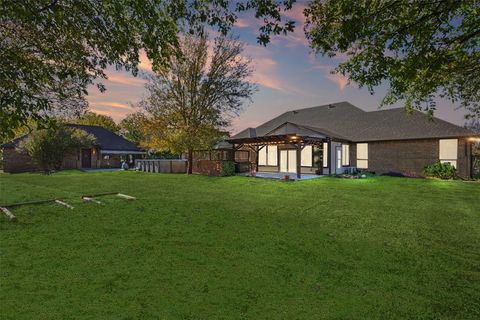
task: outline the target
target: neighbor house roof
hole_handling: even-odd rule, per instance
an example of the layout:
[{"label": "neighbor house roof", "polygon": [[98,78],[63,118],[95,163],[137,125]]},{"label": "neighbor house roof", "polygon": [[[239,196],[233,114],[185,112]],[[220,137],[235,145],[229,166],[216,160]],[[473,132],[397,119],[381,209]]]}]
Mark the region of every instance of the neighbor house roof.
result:
[{"label": "neighbor house roof", "polygon": [[[109,151],[114,152],[141,152],[138,146],[113,132],[105,128],[98,126],[87,125],[73,124],[67,124],[67,126],[80,129],[92,135],[96,138],[95,146],[99,147],[104,153]],[[24,139],[28,136],[28,134],[21,137],[15,139],[9,143],[2,145],[2,147],[15,147]]]},{"label": "neighbor house roof", "polygon": [[267,135],[273,130],[287,123],[294,124],[318,132],[326,134],[330,137],[359,142],[366,141],[398,140],[476,136],[472,131],[437,118],[430,118],[422,112],[414,111],[408,115],[404,108],[398,108],[367,112],[347,102],[340,102],[321,106],[290,111],[284,113],[266,122],[255,129],[249,128],[233,136],[231,140]]}]

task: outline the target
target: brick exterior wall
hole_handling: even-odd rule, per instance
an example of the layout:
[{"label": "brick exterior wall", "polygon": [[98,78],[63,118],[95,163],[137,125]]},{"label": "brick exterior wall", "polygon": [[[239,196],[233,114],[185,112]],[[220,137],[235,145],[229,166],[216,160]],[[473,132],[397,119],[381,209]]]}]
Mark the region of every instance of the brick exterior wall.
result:
[{"label": "brick exterior wall", "polygon": [[[18,152],[15,148],[3,148],[3,168],[4,172],[12,173],[40,171],[40,167],[34,163],[30,157],[27,154]],[[105,159],[100,153],[98,149],[91,149],[93,150],[91,158],[91,168],[120,168],[121,164],[121,155],[110,155],[109,159]],[[62,164],[62,169],[81,169],[81,154],[79,150],[76,154],[65,157]]]},{"label": "brick exterior wall", "polygon": [[[421,177],[423,169],[426,165],[430,165],[439,161],[439,139],[420,139],[418,140],[388,141],[368,142],[369,157],[368,170],[380,175],[390,173]],[[458,138],[457,165],[457,173],[460,177],[469,178],[471,174],[471,143],[465,138]],[[350,143],[350,165],[346,167],[356,167],[356,143]],[[279,166],[259,166],[258,170],[268,172],[279,172]],[[316,168],[302,167],[302,173],[314,173]],[[250,152],[250,160],[254,166],[256,162],[256,153]],[[324,170],[324,174],[328,174],[328,168]],[[332,160],[333,173],[335,164]]]},{"label": "brick exterior wall", "polygon": [[40,171],[39,167],[31,161],[31,158],[27,154],[18,152],[13,148],[3,148],[3,166],[4,172],[8,172],[10,173],[17,172]]},{"label": "brick exterior wall", "polygon": [[[421,140],[389,141],[368,142],[368,170],[377,174],[398,173],[410,176],[422,176],[422,172],[424,167],[439,161],[439,139],[423,139]],[[470,149],[470,145],[466,139],[458,139],[457,164],[457,172],[459,176],[466,178],[470,177],[470,164],[471,158]],[[352,144],[350,148],[351,158],[351,165],[356,166],[356,144]]]}]

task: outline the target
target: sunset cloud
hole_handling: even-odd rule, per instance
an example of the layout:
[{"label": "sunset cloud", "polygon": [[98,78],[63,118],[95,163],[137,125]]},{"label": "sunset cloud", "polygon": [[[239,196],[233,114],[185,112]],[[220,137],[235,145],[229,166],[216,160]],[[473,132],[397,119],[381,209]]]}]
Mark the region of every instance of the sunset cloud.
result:
[{"label": "sunset cloud", "polygon": [[106,75],[108,76],[108,80],[107,81],[117,84],[133,86],[144,86],[147,81],[139,76],[136,77],[129,73],[123,72],[118,72],[112,73],[110,72]]},{"label": "sunset cloud", "polygon": [[249,21],[246,19],[242,18],[238,18],[234,24],[235,27],[242,28],[246,28],[250,26],[251,25]]},{"label": "sunset cloud", "polygon": [[293,5],[292,9],[282,12],[282,16],[286,20],[284,21],[291,20],[295,21],[295,28],[294,32],[289,33],[285,36],[286,35],[280,35],[273,37],[272,42],[273,43],[286,45],[284,46],[289,47],[301,46],[308,47],[308,41],[305,35],[304,30],[306,19],[303,12],[306,7],[304,4],[297,3]]},{"label": "sunset cloud", "polygon": [[333,73],[330,73],[325,77],[329,80],[333,82],[338,86],[340,90],[343,90],[349,83],[349,79],[341,74],[337,73],[331,74]]},{"label": "sunset cloud", "polygon": [[152,64],[150,60],[148,58],[144,50],[141,50],[139,56],[140,63],[139,64],[139,68],[140,70],[146,72],[151,73],[153,72],[152,68]]},{"label": "sunset cloud", "polygon": [[102,101],[100,102],[89,102],[90,110],[99,114],[106,115],[111,117],[117,122],[121,121],[127,114],[134,112],[134,109],[129,105],[125,103],[121,103],[112,101]]},{"label": "sunset cloud", "polygon": [[271,49],[256,45],[245,45],[245,55],[251,58],[254,70],[251,80],[264,87],[279,91],[286,93],[302,93],[302,90],[298,88],[294,85],[287,81],[282,77],[278,63],[273,57],[273,53]]},{"label": "sunset cloud", "polygon": [[308,69],[307,68],[307,72],[315,71],[319,70],[324,74],[325,78],[334,83],[335,83],[340,90],[344,90],[345,88],[349,83],[349,82],[348,78],[343,75],[339,73],[335,73],[334,71],[334,67],[333,67],[329,65],[322,64],[318,64]]}]

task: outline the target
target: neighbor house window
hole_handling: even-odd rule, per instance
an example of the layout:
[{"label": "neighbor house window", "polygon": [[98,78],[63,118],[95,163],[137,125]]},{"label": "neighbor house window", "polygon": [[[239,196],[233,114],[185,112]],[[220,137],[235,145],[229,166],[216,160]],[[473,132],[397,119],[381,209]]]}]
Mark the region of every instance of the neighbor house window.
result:
[{"label": "neighbor house window", "polygon": [[349,145],[347,144],[342,144],[342,166],[348,166],[350,165],[349,150]]},{"label": "neighbor house window", "polygon": [[457,165],[458,140],[456,139],[443,139],[439,140],[439,159],[441,163],[449,163],[455,167],[456,169]]},{"label": "neighbor house window", "polygon": [[301,166],[308,167],[312,167],[312,160],[313,156],[312,147],[310,144],[310,146],[306,146],[302,149],[301,154]]},{"label": "neighbor house window", "polygon": [[368,169],[368,143],[358,143],[357,146],[357,168],[362,169]]},{"label": "neighbor house window", "polygon": [[277,146],[273,145],[269,145],[271,146],[265,146],[259,150],[258,157],[258,164],[261,165],[277,166],[278,165],[277,156]]},{"label": "neighbor house window", "polygon": [[328,167],[328,143],[323,143],[323,167]]}]

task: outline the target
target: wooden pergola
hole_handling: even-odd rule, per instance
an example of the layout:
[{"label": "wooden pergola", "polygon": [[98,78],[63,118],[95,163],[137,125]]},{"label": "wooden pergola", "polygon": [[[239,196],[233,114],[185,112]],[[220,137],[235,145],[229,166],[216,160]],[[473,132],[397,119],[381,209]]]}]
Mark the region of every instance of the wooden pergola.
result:
[{"label": "wooden pergola", "polygon": [[[257,171],[258,169],[258,152],[267,145],[288,145],[293,146],[296,150],[296,173],[297,179],[301,179],[301,156],[303,148],[308,145],[321,146],[325,143],[328,143],[328,165],[331,171],[331,156],[330,158],[332,136],[327,134],[325,130],[309,127],[297,125],[292,123],[286,122],[268,133],[261,136],[238,138],[233,138],[226,141],[233,145],[235,151],[243,148],[247,148],[254,152],[257,156]],[[334,137],[337,140],[345,140],[345,139]]]}]

